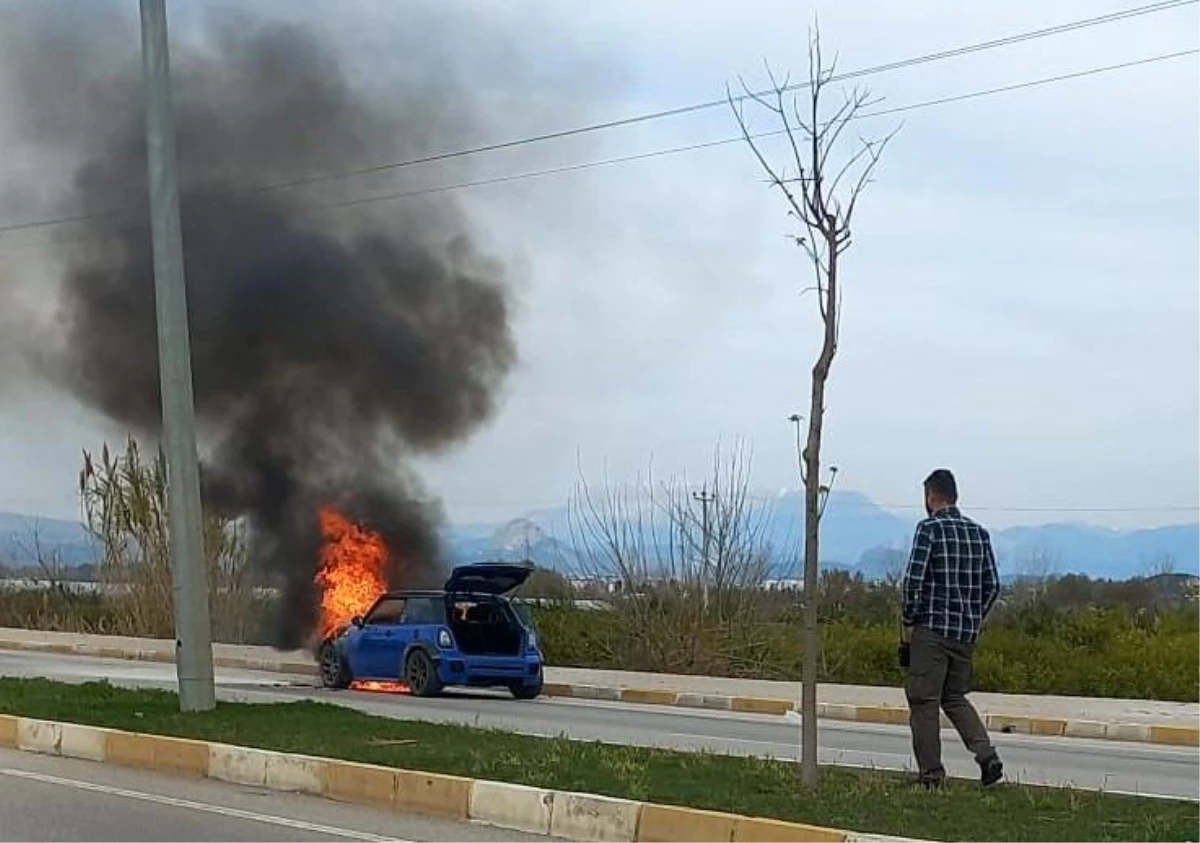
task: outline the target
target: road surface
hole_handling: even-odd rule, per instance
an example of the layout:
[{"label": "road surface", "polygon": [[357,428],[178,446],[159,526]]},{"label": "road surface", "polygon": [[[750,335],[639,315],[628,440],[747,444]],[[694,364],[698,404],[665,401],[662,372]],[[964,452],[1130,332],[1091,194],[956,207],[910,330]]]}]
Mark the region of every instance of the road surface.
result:
[{"label": "road surface", "polygon": [[[327,691],[314,687],[311,677],[289,677],[274,673],[217,669],[220,698],[258,702],[312,699],[332,702],[382,716],[500,728],[530,734],[745,755],[796,758],[799,725],[777,716],[555,698],[520,703],[503,694],[453,695],[433,701],[386,694]],[[993,734],[1010,781],[1116,791],[1196,800],[1200,791],[1200,754],[1195,749],[1110,741]],[[104,678],[119,685],[174,688],[175,666],[40,653],[4,652],[0,654],[0,676],[38,676],[73,682]],[[909,769],[911,748],[907,728],[823,719],[819,725],[822,763],[901,770]],[[951,775],[976,778],[979,771],[952,731],[943,732],[947,768]]]},{"label": "road surface", "polygon": [[0,841],[296,841],[319,840],[376,841],[434,841],[543,840],[547,839],[474,824],[433,820],[331,802],[319,798],[254,789],[214,781],[171,777],[109,765],[0,749]]}]

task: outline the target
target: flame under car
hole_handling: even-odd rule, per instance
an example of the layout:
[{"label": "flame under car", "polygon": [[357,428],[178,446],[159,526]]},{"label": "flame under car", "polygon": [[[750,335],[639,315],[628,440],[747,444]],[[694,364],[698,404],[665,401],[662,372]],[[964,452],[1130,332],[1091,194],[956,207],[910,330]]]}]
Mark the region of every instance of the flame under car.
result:
[{"label": "flame under car", "polygon": [[326,688],[343,689],[357,683],[381,682],[402,683],[414,696],[435,696],[448,687],[505,687],[519,700],[539,697],[543,686],[543,659],[536,633],[506,597],[528,579],[534,567],[528,564],[490,563],[461,566],[453,571],[441,591],[402,590],[386,592],[377,599],[366,613],[323,641],[319,651],[320,679]]}]

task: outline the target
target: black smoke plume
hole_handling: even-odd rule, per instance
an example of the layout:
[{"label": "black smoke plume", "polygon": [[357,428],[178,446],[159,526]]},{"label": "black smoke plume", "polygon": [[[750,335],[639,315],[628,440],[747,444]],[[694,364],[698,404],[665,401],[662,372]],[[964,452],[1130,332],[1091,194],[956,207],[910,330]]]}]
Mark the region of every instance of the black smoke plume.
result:
[{"label": "black smoke plume", "polygon": [[[205,505],[251,523],[256,561],[285,588],[276,646],[305,645],[315,621],[314,575],[319,548],[316,507],[329,503],[381,533],[396,558],[392,584],[427,582],[440,574],[439,509],[405,464],[414,455],[438,452],[470,435],[494,410],[498,388],[516,358],[502,268],[481,253],[466,217],[444,195],[361,210],[338,203],[379,189],[370,180],[350,179],[301,188],[258,190],[279,181],[437,151],[472,128],[469,100],[434,73],[415,68],[375,95],[344,71],[333,48],[311,29],[234,16],[190,39],[176,35],[172,47],[196,409],[205,460],[203,471]],[[110,33],[91,33],[78,17],[36,20],[16,70],[22,114],[30,140],[70,161],[74,205],[95,216],[76,229],[59,288],[57,333],[32,343],[43,374],[118,424],[154,437],[160,424],[154,297],[146,205],[146,162],[138,44]],[[72,108],[55,98],[81,91],[86,95]]]}]

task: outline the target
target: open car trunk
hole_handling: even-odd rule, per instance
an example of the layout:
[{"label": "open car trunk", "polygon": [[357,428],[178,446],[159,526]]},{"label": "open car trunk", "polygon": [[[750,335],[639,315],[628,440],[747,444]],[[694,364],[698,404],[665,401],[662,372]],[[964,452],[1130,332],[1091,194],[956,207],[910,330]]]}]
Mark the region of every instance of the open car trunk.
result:
[{"label": "open car trunk", "polygon": [[451,607],[450,628],[461,653],[471,655],[519,655],[522,647],[522,631],[513,614],[500,602],[456,601]]}]

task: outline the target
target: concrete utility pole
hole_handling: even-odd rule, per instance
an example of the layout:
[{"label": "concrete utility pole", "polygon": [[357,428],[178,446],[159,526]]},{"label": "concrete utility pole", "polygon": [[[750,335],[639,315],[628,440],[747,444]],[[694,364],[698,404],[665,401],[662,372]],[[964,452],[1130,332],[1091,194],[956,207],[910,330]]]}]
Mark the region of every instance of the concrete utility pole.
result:
[{"label": "concrete utility pole", "polygon": [[716,496],[707,492],[707,488],[705,487],[699,492],[692,492],[693,499],[701,503],[702,509],[702,608],[707,613],[709,601],[709,586],[708,577],[710,566],[710,544],[709,505],[716,501]]},{"label": "concrete utility pole", "polygon": [[162,413],[162,439],[168,466],[169,551],[172,571],[177,671],[181,710],[188,713],[214,709],[215,697],[207,580],[204,555],[190,347],[181,235],[175,133],[172,108],[165,0],[140,0],[149,189]]}]

